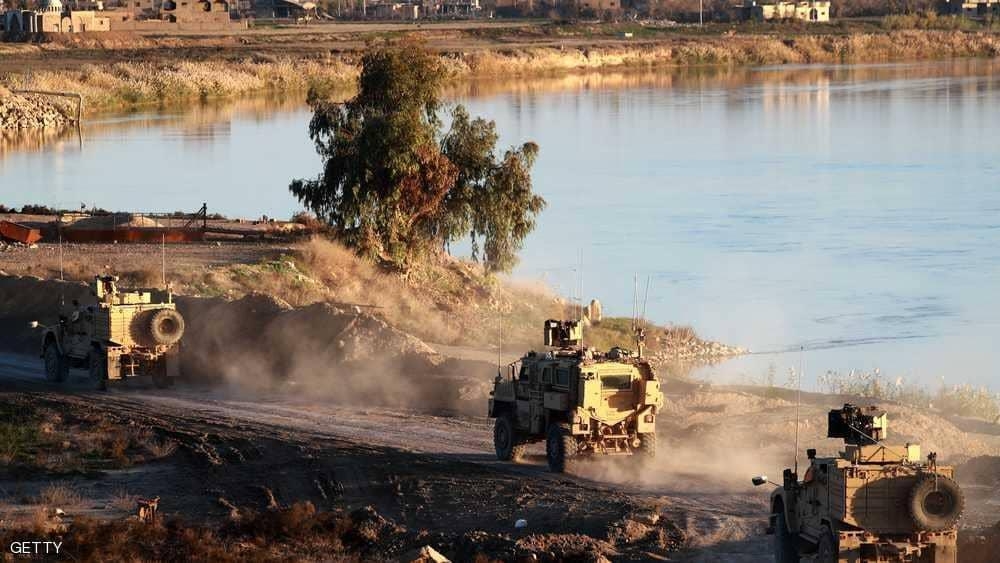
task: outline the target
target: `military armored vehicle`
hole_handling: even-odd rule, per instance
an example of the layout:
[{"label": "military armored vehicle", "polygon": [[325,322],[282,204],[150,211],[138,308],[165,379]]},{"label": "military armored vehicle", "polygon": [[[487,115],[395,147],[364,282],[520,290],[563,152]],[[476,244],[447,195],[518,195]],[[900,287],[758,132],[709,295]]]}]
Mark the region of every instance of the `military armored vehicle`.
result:
[{"label": "military armored vehicle", "polygon": [[[964,494],[953,478],[953,468],[937,464],[934,452],[922,460],[919,444],[886,445],[887,415],[876,408],[845,404],[843,408],[831,410],[828,416],[828,437],[844,439],[845,449],[838,457],[820,458],[813,449],[807,450],[809,465],[801,481],[792,468],[784,470],[783,481],[772,493],[769,532],[774,535],[774,554],[776,563],[805,561],[832,562],[899,562],[956,563],[957,524],[964,508]],[[768,482],[767,477],[754,477],[755,486]]]},{"label": "military armored vehicle", "polygon": [[504,461],[517,461],[522,457],[527,444],[545,441],[548,466],[552,472],[569,471],[575,461],[586,456],[638,454],[652,458],[656,451],[655,417],[663,404],[663,395],[653,370],[641,356],[641,339],[637,356],[617,346],[604,354],[582,346],[582,328],[577,321],[547,320],[544,327],[544,343],[549,351],[529,353],[507,367],[507,374],[498,373],[489,402],[489,416],[495,418],[494,443],[497,458]]},{"label": "military armored vehicle", "polygon": [[185,329],[184,319],[177,310],[169,290],[165,302],[155,302],[150,291],[120,291],[117,287],[118,278],[113,276],[98,276],[90,285],[89,303],[73,302],[71,307],[60,312],[58,324],[44,327],[41,352],[47,378],[54,382],[64,382],[70,368],[88,369],[91,382],[99,389],[106,388],[107,381],[142,375],[151,375],[155,385],[161,388],[169,386],[179,373],[179,344]]}]

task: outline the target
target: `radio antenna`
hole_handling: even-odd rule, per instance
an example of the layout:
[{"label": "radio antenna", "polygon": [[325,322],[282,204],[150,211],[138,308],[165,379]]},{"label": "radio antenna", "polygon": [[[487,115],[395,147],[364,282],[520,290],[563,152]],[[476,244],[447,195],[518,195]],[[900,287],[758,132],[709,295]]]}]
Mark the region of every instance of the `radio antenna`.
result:
[{"label": "radio antenna", "polygon": [[578,320],[582,322],[583,318],[584,305],[583,304],[583,250],[581,247],[579,250],[578,275],[578,283],[579,313]]},{"label": "radio antenna", "polygon": [[502,285],[499,279],[497,279],[497,295],[498,317],[498,342],[497,379],[502,378],[502,366],[503,362],[502,357],[503,329],[503,317],[502,294]]},{"label": "radio antenna", "polygon": [[801,384],[803,372],[804,360],[804,347],[800,345],[800,353],[799,372],[796,379],[796,399],[795,422],[794,453],[794,473],[798,475],[799,430],[800,420],[801,390]]},{"label": "radio antenna", "polygon": [[641,315],[640,318],[645,324],[646,320],[646,314],[651,277],[648,274],[647,277],[644,295]]},{"label": "radio antenna", "polygon": [[162,233],[161,246],[161,269],[162,283],[165,291],[167,287],[166,275],[165,258],[165,233]]},{"label": "radio antenna", "polygon": [[[64,283],[64,270],[63,247],[62,241],[61,226],[60,226],[58,242],[59,241],[58,247],[59,253],[59,261],[60,281]],[[65,306],[65,289],[64,284],[60,283],[60,306]]]},{"label": "radio antenna", "polygon": [[632,314],[632,328],[634,332],[637,324],[638,308],[637,278],[637,274],[633,274],[633,291]]}]

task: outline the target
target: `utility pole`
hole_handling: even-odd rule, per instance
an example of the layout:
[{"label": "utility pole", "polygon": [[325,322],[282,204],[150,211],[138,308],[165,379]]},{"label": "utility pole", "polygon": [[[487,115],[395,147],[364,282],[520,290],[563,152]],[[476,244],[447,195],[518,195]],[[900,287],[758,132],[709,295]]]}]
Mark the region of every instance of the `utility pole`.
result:
[{"label": "utility pole", "polygon": [[699,27],[703,27],[704,22],[703,15],[703,6],[704,0],[699,0]]}]

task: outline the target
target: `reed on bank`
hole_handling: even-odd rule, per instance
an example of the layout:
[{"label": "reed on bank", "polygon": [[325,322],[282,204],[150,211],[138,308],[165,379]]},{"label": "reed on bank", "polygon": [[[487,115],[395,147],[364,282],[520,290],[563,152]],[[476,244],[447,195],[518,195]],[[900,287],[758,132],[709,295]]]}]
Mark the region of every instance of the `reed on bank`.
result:
[{"label": "reed on bank", "polygon": [[[929,30],[903,30],[890,32],[837,35],[833,34],[771,35],[735,34],[670,39],[624,45],[592,47],[530,47],[441,54],[453,81],[487,77],[535,76],[584,71],[639,69],[709,65],[740,66],[821,63],[867,63],[1000,56],[1000,33]],[[240,61],[122,62],[109,65],[89,64],[73,70],[37,70],[29,74],[9,74],[0,78],[0,85],[17,88],[80,92],[84,97],[87,111],[102,111],[152,105],[164,105],[265,92],[304,92],[312,88],[349,88],[359,73],[355,58],[351,53],[310,59],[258,55]]]}]

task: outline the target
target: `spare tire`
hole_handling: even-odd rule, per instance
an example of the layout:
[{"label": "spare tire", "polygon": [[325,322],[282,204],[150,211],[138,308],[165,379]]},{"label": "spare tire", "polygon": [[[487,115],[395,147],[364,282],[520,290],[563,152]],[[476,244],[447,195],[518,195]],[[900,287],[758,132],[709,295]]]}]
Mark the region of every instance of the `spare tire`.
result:
[{"label": "spare tire", "polygon": [[158,309],[149,317],[148,332],[154,344],[168,346],[175,344],[182,338],[185,328],[184,320],[180,313],[173,309]]},{"label": "spare tire", "polygon": [[954,480],[941,475],[931,474],[922,476],[911,490],[908,507],[910,514],[917,528],[926,531],[943,531],[951,528],[956,525],[963,512],[965,503],[964,495],[958,484]]}]

